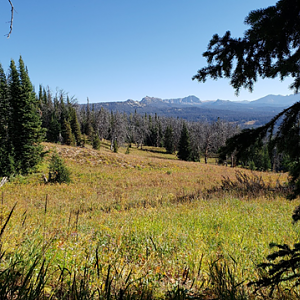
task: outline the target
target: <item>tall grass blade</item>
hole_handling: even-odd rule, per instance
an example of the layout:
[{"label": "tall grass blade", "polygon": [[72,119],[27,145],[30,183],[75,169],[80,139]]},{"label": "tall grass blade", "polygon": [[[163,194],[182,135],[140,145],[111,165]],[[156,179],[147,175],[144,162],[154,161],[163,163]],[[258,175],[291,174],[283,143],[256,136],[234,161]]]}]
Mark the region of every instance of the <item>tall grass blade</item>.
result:
[{"label": "tall grass blade", "polygon": [[8,217],[7,218],[5,223],[1,229],[0,234],[0,240],[6,227],[10,219],[17,204],[17,202],[16,202],[10,212]]}]

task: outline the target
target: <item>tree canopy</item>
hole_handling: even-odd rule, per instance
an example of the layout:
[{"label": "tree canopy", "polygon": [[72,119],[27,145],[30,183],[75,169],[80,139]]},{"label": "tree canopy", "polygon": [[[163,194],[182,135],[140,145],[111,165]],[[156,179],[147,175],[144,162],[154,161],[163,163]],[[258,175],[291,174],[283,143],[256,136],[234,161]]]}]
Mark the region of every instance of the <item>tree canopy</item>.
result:
[{"label": "tree canopy", "polygon": [[291,76],[294,80],[290,87],[294,92],[298,92],[300,87],[300,2],[297,0],[280,0],[273,6],[263,9],[251,11],[244,22],[251,27],[245,33],[243,37],[237,38],[232,38],[229,30],[221,37],[216,33],[210,41],[207,51],[202,54],[207,60],[208,66],[201,68],[193,78],[201,82],[205,82],[208,76],[214,79],[225,77],[230,79],[230,83],[238,94],[241,87],[248,89],[252,91],[255,83],[258,77],[265,78],[274,78],[278,76],[282,79]]}]

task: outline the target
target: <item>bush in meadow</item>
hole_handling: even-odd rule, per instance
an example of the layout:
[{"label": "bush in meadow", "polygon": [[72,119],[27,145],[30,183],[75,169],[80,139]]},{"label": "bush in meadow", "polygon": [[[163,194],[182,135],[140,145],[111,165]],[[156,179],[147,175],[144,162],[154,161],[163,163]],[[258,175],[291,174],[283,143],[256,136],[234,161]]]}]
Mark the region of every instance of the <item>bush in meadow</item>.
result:
[{"label": "bush in meadow", "polygon": [[70,171],[69,170],[66,166],[64,162],[60,156],[56,153],[54,153],[51,158],[49,168],[49,180],[47,181],[54,183],[70,183],[71,181],[70,175],[71,175]]}]

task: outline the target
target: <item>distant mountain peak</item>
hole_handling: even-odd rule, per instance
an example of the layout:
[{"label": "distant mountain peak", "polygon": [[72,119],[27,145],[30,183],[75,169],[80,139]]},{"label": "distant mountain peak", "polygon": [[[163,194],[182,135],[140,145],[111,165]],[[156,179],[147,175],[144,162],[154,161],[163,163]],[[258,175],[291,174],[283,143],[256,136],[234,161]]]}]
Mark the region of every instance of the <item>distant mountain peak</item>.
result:
[{"label": "distant mountain peak", "polygon": [[274,95],[270,94],[257,100],[251,101],[250,104],[258,106],[266,106],[283,107],[287,107],[292,105],[296,102],[300,100],[300,95],[298,94],[292,94],[284,96],[280,95]]},{"label": "distant mountain peak", "polygon": [[200,104],[201,102],[199,98],[193,95],[190,95],[190,96],[183,98],[182,101],[184,103],[193,103]]},{"label": "distant mountain peak", "polygon": [[160,103],[164,101],[160,98],[145,96],[147,97],[145,97],[139,102],[142,104],[147,105],[156,103]]},{"label": "distant mountain peak", "polygon": [[130,99],[128,99],[128,100],[123,103],[126,103],[127,105],[136,106],[140,106],[140,103],[137,101]]},{"label": "distant mountain peak", "polygon": [[168,99],[164,99],[163,101],[167,103],[174,104],[200,104],[202,103],[199,98],[193,95],[191,95],[189,96],[184,98]]}]

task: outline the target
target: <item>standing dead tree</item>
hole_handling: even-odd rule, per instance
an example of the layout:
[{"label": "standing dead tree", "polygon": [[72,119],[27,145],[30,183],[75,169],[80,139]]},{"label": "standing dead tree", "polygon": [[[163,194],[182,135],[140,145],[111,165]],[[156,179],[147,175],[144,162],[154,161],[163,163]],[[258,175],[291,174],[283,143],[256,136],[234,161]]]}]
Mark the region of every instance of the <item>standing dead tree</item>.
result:
[{"label": "standing dead tree", "polygon": [[0,187],[2,187],[8,180],[8,178],[7,177],[3,177],[0,183]]},{"label": "standing dead tree", "polygon": [[9,38],[12,32],[13,26],[14,11],[15,11],[13,4],[11,0],[8,0],[10,4],[11,8],[11,17],[9,22],[10,24],[10,30],[8,34],[7,35],[6,34],[7,38]]}]

